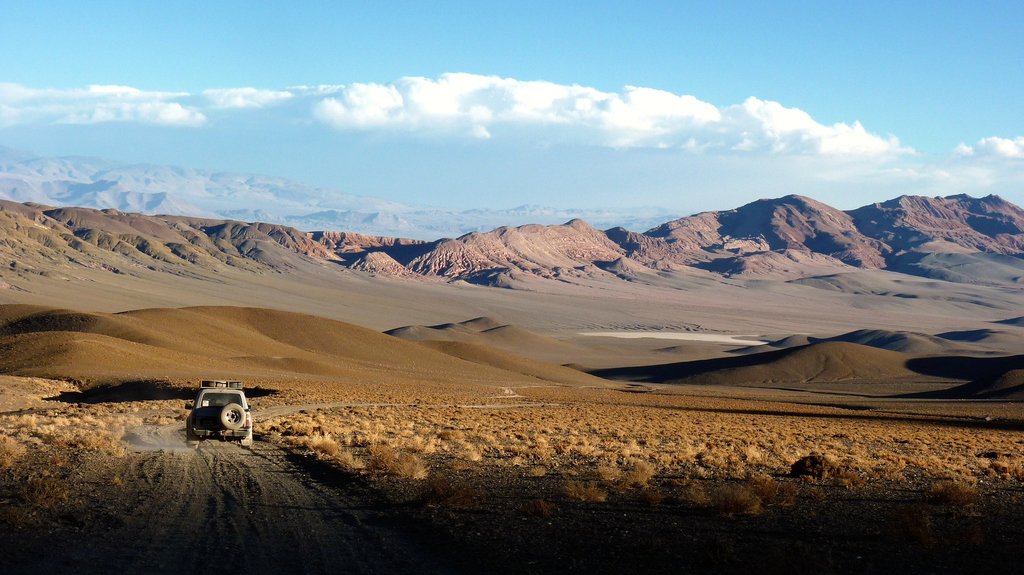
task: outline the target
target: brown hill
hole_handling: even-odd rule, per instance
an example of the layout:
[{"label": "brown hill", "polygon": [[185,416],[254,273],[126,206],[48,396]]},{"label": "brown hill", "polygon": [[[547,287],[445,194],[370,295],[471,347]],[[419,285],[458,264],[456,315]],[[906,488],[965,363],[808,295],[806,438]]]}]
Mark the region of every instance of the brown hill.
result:
[{"label": "brown hill", "polygon": [[570,385],[605,387],[609,385],[607,381],[568,367],[542,362],[483,346],[470,343],[449,341],[422,341],[421,345],[464,360],[536,378],[538,384],[562,383]]},{"label": "brown hill", "polygon": [[527,225],[514,228],[504,227],[485,233],[471,233],[457,239],[441,241],[432,250],[409,261],[407,267],[419,274],[483,283],[495,272],[515,271],[552,278],[568,275],[585,275],[600,272],[597,262],[612,262],[624,255],[623,250],[603,233],[581,220],[573,220],[560,226]]},{"label": "brown hill", "polygon": [[409,341],[426,342],[452,342],[465,343],[545,361],[551,361],[568,356],[580,350],[573,344],[535,333],[517,326],[505,324],[494,318],[483,316],[457,323],[449,323],[431,326],[405,326],[383,332],[388,335]]},{"label": "brown hill", "polygon": [[707,212],[670,222],[646,232],[649,236],[665,238],[669,241],[697,250],[719,249],[734,252],[738,254],[784,250],[806,251],[831,257],[842,262],[859,267],[878,268],[885,266],[883,255],[887,248],[882,243],[864,235],[857,229],[852,218],[846,213],[806,197],[792,195],[776,199],[759,200],[736,209],[722,212]]},{"label": "brown hill", "polygon": [[979,199],[963,196],[944,198],[903,197],[846,213],[800,195],[757,201],[729,211],[702,213],[668,222],[643,234],[618,228],[603,232],[578,219],[556,226],[529,225],[428,242],[337,232],[303,232],[286,226],[173,216],[147,216],[108,210],[60,208],[0,201],[0,258],[7,258],[15,274],[57,272],[82,266],[130,275],[142,268],[180,275],[215,272],[229,268],[250,272],[288,272],[313,265],[409,279],[429,277],[493,286],[529,289],[533,280],[546,279],[572,283],[615,279],[660,286],[670,282],[665,273],[698,268],[726,276],[785,279],[832,275],[849,267],[880,268],[955,282],[1001,285],[1024,283],[1024,210],[993,195]]},{"label": "brown hill", "polygon": [[[144,380],[177,380],[216,376],[272,379],[279,378],[344,378],[348,381],[381,383],[399,380],[444,383],[521,384],[545,377],[534,361],[518,370],[511,356],[503,358],[500,369],[480,360],[472,362],[349,324],[313,316],[258,308],[204,307],[177,309],[149,309],[116,314],[86,313],[35,306],[0,306],[0,373],[77,380],[87,389],[96,385]],[[559,375],[556,383],[567,383],[567,378]]]},{"label": "brown hill", "polygon": [[994,195],[978,198],[962,195],[943,197],[906,196],[852,210],[849,214],[860,231],[887,244],[896,253],[910,251],[950,253],[967,252],[982,252],[1004,254],[1024,253],[1024,210]]},{"label": "brown hill", "polygon": [[734,357],[689,362],[594,371],[594,375],[611,379],[648,382],[729,385],[771,384],[849,381],[871,381],[914,378],[920,376],[906,367],[909,356],[901,353],[844,342],[823,342],[800,347]]},{"label": "brown hill", "polygon": [[[983,399],[1024,400],[1024,355],[994,358],[960,358],[956,367],[960,373],[972,379],[970,382],[943,390],[927,393],[916,394],[911,397],[942,399]],[[958,358],[937,358],[930,360],[931,365],[918,365],[918,369],[933,371],[943,368],[943,362],[955,362]]]}]

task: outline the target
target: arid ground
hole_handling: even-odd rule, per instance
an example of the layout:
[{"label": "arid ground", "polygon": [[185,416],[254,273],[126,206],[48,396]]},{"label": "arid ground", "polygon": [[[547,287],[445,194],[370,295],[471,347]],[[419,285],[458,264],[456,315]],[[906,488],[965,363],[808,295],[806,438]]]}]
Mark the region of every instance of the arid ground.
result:
[{"label": "arid ground", "polygon": [[[394,325],[390,335],[330,319],[257,307],[153,308],[114,314],[17,303],[0,309],[0,439],[0,507],[5,552],[0,563],[6,572],[175,572],[204,570],[215,564],[246,572],[679,572],[961,572],[1013,569],[1024,534],[1024,412],[1020,408],[1022,356],[1014,355],[1017,325],[992,323],[1005,337],[944,338],[905,332],[810,329],[783,339],[781,331],[731,330],[737,338],[773,342],[748,349],[724,342],[580,335],[584,332],[702,332],[680,321],[608,321],[623,311],[593,312],[588,329],[551,328],[524,309],[521,325],[489,317],[452,317],[452,323]],[[204,376],[244,379],[254,408],[258,437],[252,449],[210,440],[192,448],[184,440],[185,405]],[[513,293],[504,305],[530,300],[531,294]],[[986,319],[978,316],[962,324],[972,328]]]}]

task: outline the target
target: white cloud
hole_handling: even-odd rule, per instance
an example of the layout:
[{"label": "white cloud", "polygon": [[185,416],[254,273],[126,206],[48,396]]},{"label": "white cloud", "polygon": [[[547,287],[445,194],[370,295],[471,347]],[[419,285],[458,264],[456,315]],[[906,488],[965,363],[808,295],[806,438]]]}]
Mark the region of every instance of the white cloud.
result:
[{"label": "white cloud", "polygon": [[972,146],[960,143],[953,152],[959,156],[968,157],[1006,159],[1024,159],[1024,136],[1012,139],[997,137],[988,137],[980,139],[977,143]]},{"label": "white cloud", "polygon": [[[605,92],[589,87],[459,73],[432,78],[407,77],[390,84],[355,84],[329,87],[331,96],[321,100],[313,107],[316,118],[338,129],[388,128],[412,131],[439,130],[488,137],[503,126],[546,127],[582,144],[628,148],[645,147],[838,156],[875,157],[912,153],[893,136],[884,137],[868,132],[859,122],[822,125],[804,111],[751,97],[745,103],[722,109],[691,96],[645,87],[627,86],[619,93]],[[323,87],[316,89],[303,88],[308,94],[325,93]]]},{"label": "white cloud", "polygon": [[[872,134],[858,122],[823,125],[805,111],[752,97],[737,105],[719,107],[694,96],[641,86],[627,86],[617,92],[606,92],[592,87],[464,73],[448,73],[435,78],[405,77],[391,83],[357,83],[342,85],[293,86],[281,91],[246,87],[206,89],[199,94],[145,91],[130,86],[96,85],[81,89],[59,90],[35,89],[13,84],[0,84],[0,126],[40,123],[74,123],[139,122],[163,125],[198,126],[208,121],[203,109],[234,110],[286,106],[289,114],[303,114],[310,105],[314,118],[339,130],[390,130],[482,139],[524,137],[537,144],[566,143],[595,147],[676,149],[690,154],[775,155],[882,158],[914,153],[895,137]],[[989,138],[978,143],[969,153],[1020,154],[1021,142]]]},{"label": "white cloud", "polygon": [[0,84],[0,125],[10,125],[36,123],[57,123],[88,124],[108,122],[138,122],[168,125],[195,126],[203,124],[207,119],[201,112],[178,101],[187,97],[188,93],[158,92],[144,91],[132,87],[112,85],[93,85],[83,89],[58,90],[54,89],[34,89],[14,84]]},{"label": "white cloud", "polygon": [[203,91],[202,95],[208,99],[215,108],[225,108],[229,109],[242,108],[261,108],[289,100],[295,96],[289,91],[263,90],[251,87],[242,87],[243,88],[208,89]]}]

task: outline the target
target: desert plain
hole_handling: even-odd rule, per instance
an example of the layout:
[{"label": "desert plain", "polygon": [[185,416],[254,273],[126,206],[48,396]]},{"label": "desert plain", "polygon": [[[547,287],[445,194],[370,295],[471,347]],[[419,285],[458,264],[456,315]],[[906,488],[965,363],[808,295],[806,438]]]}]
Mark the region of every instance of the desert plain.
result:
[{"label": "desert plain", "polygon": [[[1020,208],[998,230],[968,231],[1004,243],[1001,253],[952,223],[901,252],[870,238],[844,251],[772,246],[765,231],[736,249],[736,237],[678,255],[681,240],[661,246],[652,232],[617,243],[581,222],[500,230],[427,245],[371,238],[319,236],[267,225],[189,220],[8,203],[0,213],[5,235],[0,276],[0,513],[6,572],[186,572],[222,568],[251,573],[324,572],[623,572],[948,573],[1015,569],[1024,535],[1024,345]],[[185,405],[203,378],[242,379],[252,404],[257,440],[251,449],[212,440],[189,446],[184,437]],[[809,208],[805,200],[788,198],[767,210],[771,231]],[[823,238],[823,212],[815,203],[809,221]]]}]

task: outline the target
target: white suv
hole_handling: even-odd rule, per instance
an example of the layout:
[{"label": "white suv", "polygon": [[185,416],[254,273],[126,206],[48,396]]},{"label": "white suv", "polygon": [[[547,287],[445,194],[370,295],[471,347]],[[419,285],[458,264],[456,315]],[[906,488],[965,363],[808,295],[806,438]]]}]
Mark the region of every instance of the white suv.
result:
[{"label": "white suv", "polygon": [[190,404],[186,404],[186,408],[191,410],[186,422],[185,430],[187,439],[193,441],[209,438],[219,438],[225,440],[240,440],[241,446],[251,446],[253,439],[253,422],[249,406],[242,388],[241,382],[221,380],[203,380],[194,402]]}]

